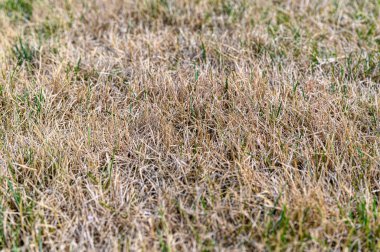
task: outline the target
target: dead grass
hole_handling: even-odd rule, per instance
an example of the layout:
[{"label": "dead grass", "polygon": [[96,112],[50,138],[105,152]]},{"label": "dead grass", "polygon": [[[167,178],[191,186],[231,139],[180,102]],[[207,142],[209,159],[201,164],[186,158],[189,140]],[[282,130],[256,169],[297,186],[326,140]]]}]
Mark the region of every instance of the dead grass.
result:
[{"label": "dead grass", "polygon": [[339,1],[167,0],[93,0],[0,0],[0,188],[0,248],[7,250],[154,250],[169,251],[258,250],[262,251],[305,250],[380,250],[379,190],[380,166],[380,107],[379,97],[380,4],[377,0]]}]

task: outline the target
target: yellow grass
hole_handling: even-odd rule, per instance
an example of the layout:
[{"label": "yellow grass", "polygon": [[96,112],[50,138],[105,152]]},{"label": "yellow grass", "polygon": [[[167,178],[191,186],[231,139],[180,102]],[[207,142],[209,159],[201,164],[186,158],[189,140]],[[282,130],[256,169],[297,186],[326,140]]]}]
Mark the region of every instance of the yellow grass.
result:
[{"label": "yellow grass", "polygon": [[6,250],[67,250],[175,251],[254,250],[264,251],[325,250],[380,250],[380,208],[378,204],[380,188],[380,104],[379,100],[380,66],[380,2],[376,0],[309,1],[303,0],[276,1],[272,0],[141,0],[0,0],[0,248]]}]

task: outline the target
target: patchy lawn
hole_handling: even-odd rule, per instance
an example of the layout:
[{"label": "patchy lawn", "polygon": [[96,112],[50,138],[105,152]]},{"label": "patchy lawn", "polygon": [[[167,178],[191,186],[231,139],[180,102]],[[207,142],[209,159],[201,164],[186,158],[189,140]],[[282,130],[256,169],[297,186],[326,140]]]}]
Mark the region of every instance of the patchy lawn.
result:
[{"label": "patchy lawn", "polygon": [[378,204],[380,188],[380,3],[376,0],[309,1],[233,0],[0,0],[0,248],[7,250],[56,250],[189,251],[240,250],[278,251],[289,250],[380,250],[380,208]]}]

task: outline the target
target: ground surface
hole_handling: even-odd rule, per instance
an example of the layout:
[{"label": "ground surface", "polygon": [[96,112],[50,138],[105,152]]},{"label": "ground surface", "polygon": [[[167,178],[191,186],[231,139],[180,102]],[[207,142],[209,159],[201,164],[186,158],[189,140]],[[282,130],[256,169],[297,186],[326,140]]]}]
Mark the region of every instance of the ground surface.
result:
[{"label": "ground surface", "polygon": [[291,0],[287,1],[254,0],[144,0],[0,0],[0,249],[58,250],[159,250],[166,251],[189,250],[307,250],[380,249],[380,207],[378,203],[380,188],[380,93],[379,88],[380,2],[376,0],[338,1]]}]

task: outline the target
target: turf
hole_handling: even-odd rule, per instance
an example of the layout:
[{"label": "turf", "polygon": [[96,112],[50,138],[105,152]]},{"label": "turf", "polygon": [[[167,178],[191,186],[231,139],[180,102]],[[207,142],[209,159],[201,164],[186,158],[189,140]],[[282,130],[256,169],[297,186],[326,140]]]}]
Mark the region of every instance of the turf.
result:
[{"label": "turf", "polygon": [[241,0],[91,0],[0,0],[0,250],[125,251],[219,251],[223,250],[288,251],[339,251],[356,250],[371,251],[380,249],[380,182],[380,2],[376,0],[309,1]]}]

